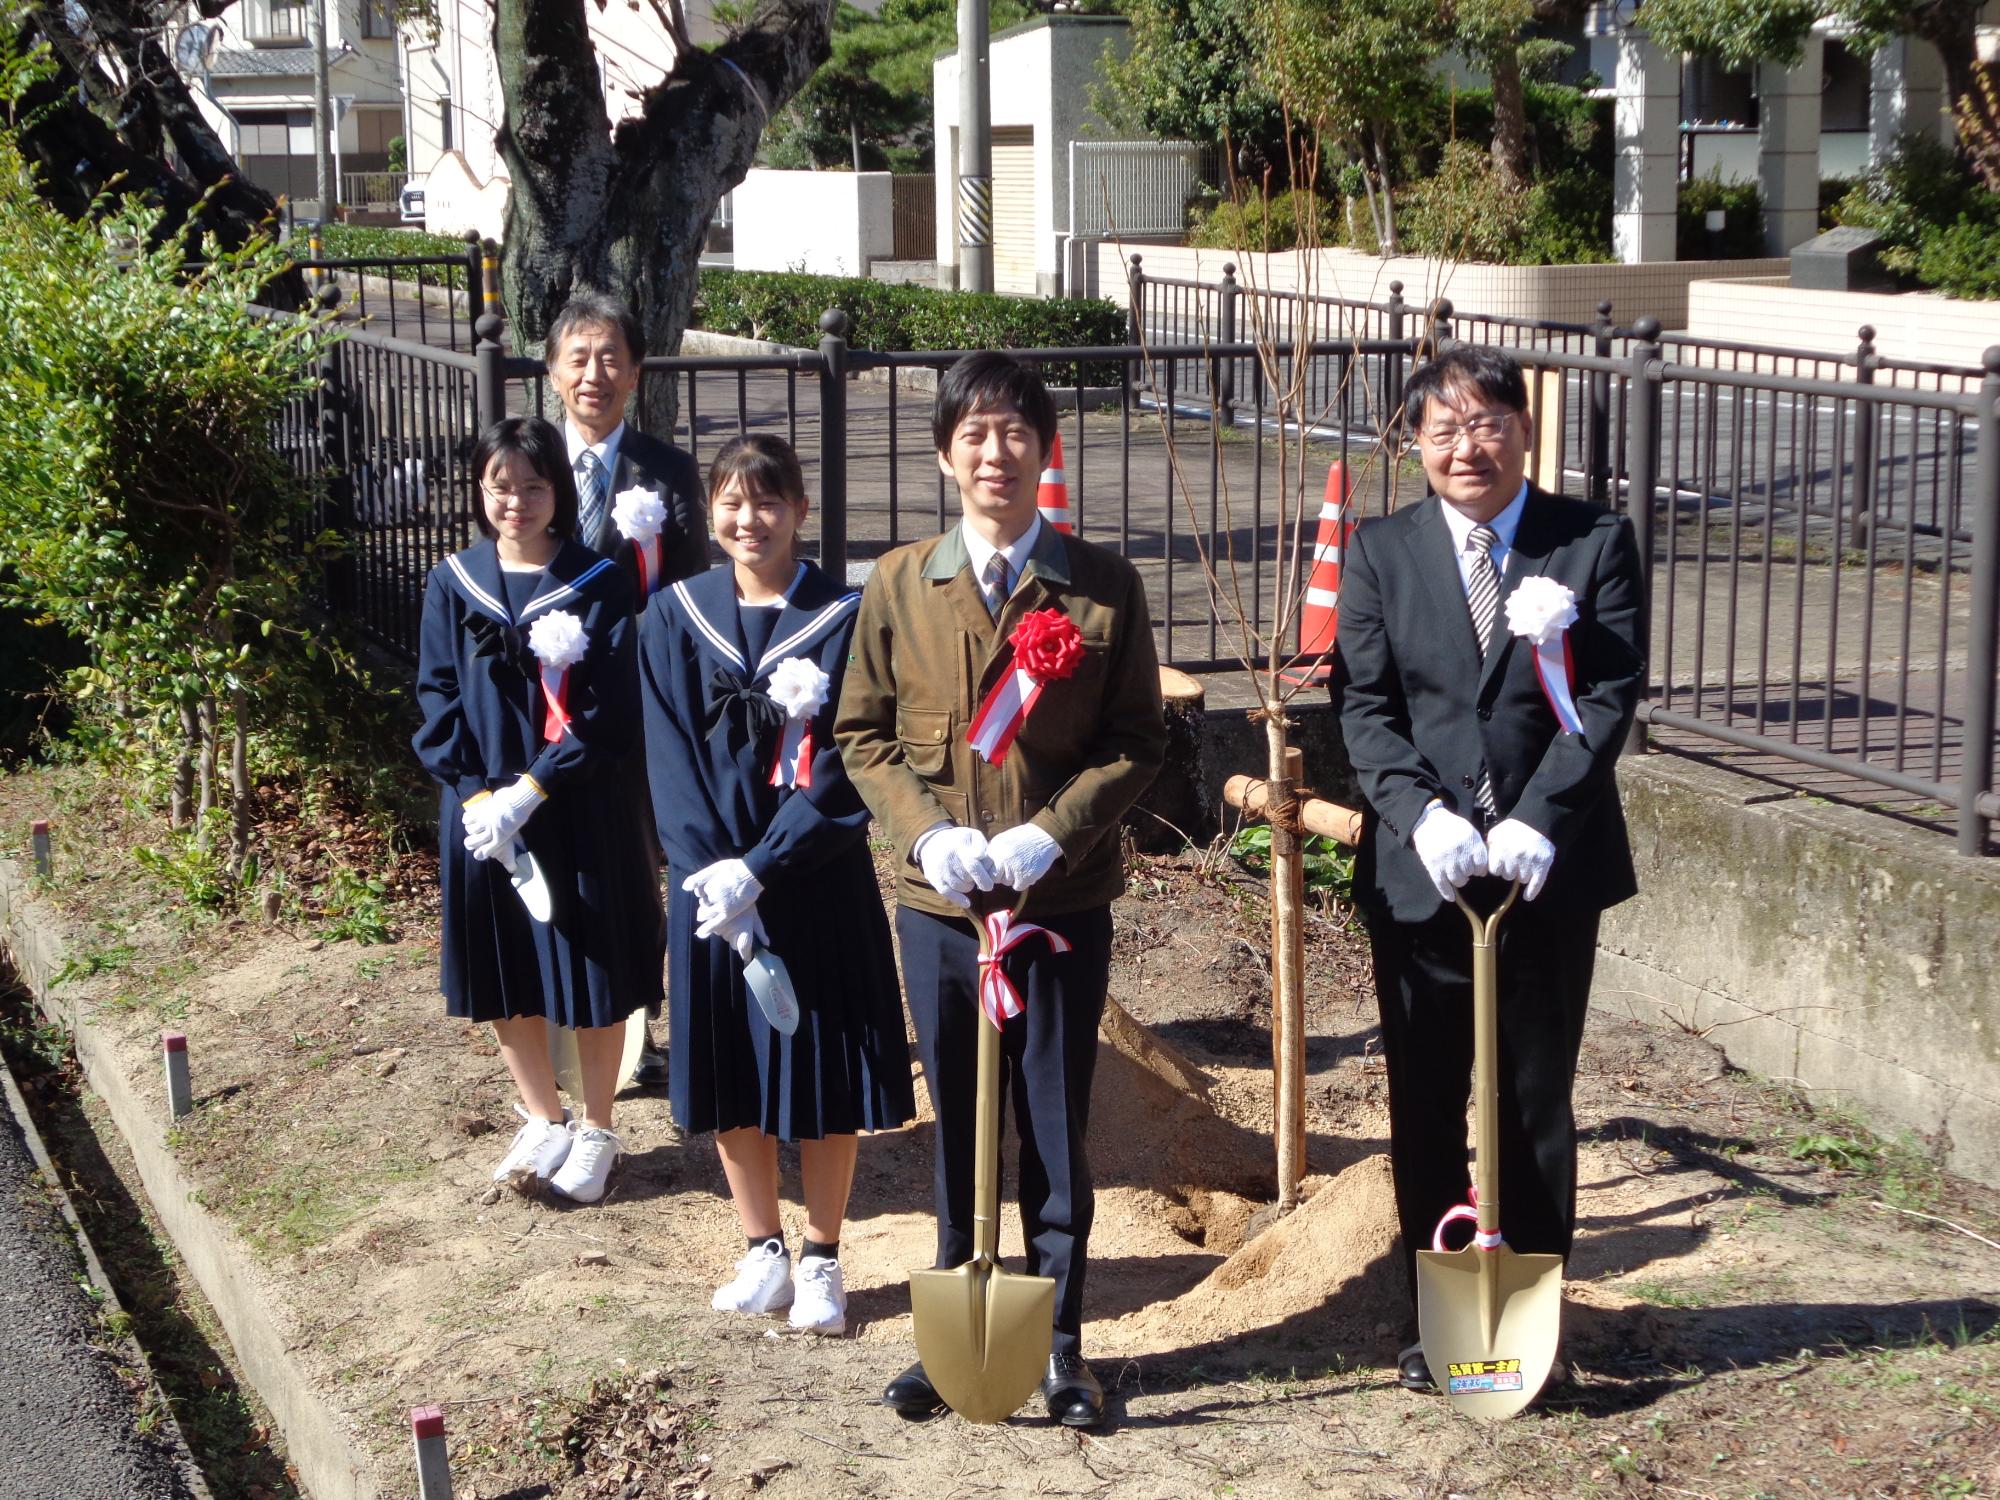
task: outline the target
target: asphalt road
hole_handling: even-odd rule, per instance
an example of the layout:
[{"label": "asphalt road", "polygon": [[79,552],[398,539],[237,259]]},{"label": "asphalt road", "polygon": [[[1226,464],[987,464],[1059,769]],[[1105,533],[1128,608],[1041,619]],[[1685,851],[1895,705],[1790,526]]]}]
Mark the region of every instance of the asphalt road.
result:
[{"label": "asphalt road", "polygon": [[141,1433],[142,1405],[152,1394],[143,1372],[123,1373],[116,1345],[106,1337],[87,1270],[70,1225],[41,1181],[21,1125],[5,1095],[19,1096],[10,1088],[0,1089],[0,1495],[15,1500],[203,1500],[206,1492],[190,1482],[191,1461],[163,1438]]}]

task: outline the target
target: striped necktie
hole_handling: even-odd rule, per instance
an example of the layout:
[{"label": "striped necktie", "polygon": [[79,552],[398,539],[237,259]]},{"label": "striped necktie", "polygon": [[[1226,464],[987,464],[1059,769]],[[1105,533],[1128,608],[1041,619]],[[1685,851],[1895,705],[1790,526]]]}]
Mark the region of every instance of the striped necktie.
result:
[{"label": "striped necktie", "polygon": [[599,545],[599,535],[605,518],[608,487],[608,475],[603,464],[594,451],[586,448],[576,462],[579,496],[578,537],[585,545],[597,550]]},{"label": "striped necktie", "polygon": [[1008,560],[1004,554],[996,551],[990,558],[982,576],[982,590],[990,615],[997,619],[1011,593]]},{"label": "striped necktie", "polygon": [[[1488,650],[1496,623],[1500,593],[1500,577],[1490,554],[1499,537],[1492,528],[1484,524],[1473,527],[1465,547],[1469,554],[1468,608],[1482,658]],[[1497,809],[1489,771],[1482,765],[1479,782],[1475,795],[1479,807],[1491,816]]]}]

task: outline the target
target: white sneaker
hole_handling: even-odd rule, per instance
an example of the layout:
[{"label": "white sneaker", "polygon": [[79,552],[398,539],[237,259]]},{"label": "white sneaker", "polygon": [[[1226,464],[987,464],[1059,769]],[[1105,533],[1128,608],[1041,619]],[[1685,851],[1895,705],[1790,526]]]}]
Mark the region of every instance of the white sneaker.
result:
[{"label": "white sneaker", "polygon": [[550,1121],[530,1116],[523,1106],[517,1104],[513,1107],[525,1122],[517,1132],[506,1154],[492,1174],[495,1181],[504,1181],[524,1171],[532,1171],[534,1176],[545,1181],[562,1165],[571,1148],[572,1138],[568,1125],[567,1110],[561,1121]]},{"label": "white sneaker", "polygon": [[714,1293],[711,1305],[716,1311],[764,1314],[783,1309],[793,1301],[793,1290],[789,1258],[780,1247],[780,1242],[773,1238],[752,1249],[736,1263],[734,1279]]},{"label": "white sneaker", "polygon": [[551,1190],[578,1203],[595,1203],[603,1198],[612,1166],[622,1153],[622,1141],[608,1129],[576,1125],[572,1130],[572,1142],[567,1156],[550,1181]]},{"label": "white sneaker", "polygon": [[837,1259],[819,1256],[801,1256],[794,1279],[795,1298],[789,1317],[791,1327],[796,1330],[827,1335],[839,1335],[845,1331],[846,1298],[842,1268]]}]

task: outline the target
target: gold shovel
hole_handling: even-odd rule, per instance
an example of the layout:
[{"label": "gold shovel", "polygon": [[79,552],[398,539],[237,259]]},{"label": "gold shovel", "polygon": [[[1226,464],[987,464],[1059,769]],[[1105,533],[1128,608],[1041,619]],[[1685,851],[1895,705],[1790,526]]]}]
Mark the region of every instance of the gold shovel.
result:
[{"label": "gold shovel", "polygon": [[1421,1250],[1416,1254],[1420,1337],[1428,1367],[1452,1406],[1466,1415],[1495,1420],[1516,1414],[1534,1399],[1549,1375],[1559,1342],[1563,1259],[1555,1254],[1517,1254],[1499,1240],[1496,931],[1520,892],[1517,882],[1497,910],[1482,920],[1460,896],[1457,903],[1470,922],[1473,936],[1474,1094],[1476,1137],[1474,1206],[1479,1237],[1459,1251]]},{"label": "gold shovel", "polygon": [[[915,1341],[924,1372],[941,1399],[964,1419],[982,1424],[1005,1421],[1038,1386],[1047,1368],[1052,1337],[1055,1284],[1053,1278],[1006,1271],[998,1260],[1000,1084],[1001,1033],[982,1013],[978,1016],[973,1259],[956,1269],[924,1268],[911,1272],[911,1295]],[[973,916],[979,927],[982,959],[990,955],[991,940],[983,915],[1006,902],[973,891]]]}]

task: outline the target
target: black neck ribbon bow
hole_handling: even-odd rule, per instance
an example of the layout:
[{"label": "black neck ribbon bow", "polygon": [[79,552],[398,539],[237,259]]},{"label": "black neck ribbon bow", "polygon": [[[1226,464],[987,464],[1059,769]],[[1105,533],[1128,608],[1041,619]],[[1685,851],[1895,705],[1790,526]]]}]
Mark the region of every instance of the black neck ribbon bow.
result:
[{"label": "black neck ribbon bow", "polygon": [[540,664],[527,644],[526,633],[520,626],[500,621],[483,614],[470,614],[467,620],[466,629],[473,642],[473,656],[478,659],[490,657],[510,666],[532,680],[538,676]]},{"label": "black neck ribbon bow", "polygon": [[709,678],[703,731],[711,740],[719,733],[725,735],[724,746],[732,756],[745,746],[760,747],[767,737],[781,733],[786,719],[785,711],[765,692],[748,686],[737,673],[726,667],[716,667]]}]

